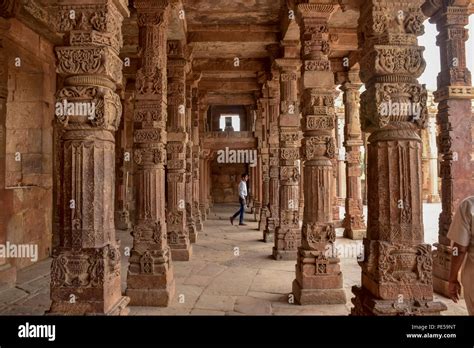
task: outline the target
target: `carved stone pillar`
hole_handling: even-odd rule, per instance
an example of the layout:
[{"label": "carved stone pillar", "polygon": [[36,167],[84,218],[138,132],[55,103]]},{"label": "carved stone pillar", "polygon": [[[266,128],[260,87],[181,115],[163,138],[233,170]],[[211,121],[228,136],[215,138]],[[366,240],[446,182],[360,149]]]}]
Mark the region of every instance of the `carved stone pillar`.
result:
[{"label": "carved stone pillar", "polygon": [[197,230],[195,218],[194,196],[193,169],[193,152],[194,150],[192,120],[192,81],[187,81],[186,86],[186,116],[185,120],[186,126],[186,132],[189,137],[186,147],[186,167],[185,190],[186,212],[186,218],[190,243],[196,243],[197,235]]},{"label": "carved stone pillar", "polygon": [[200,159],[200,163],[199,167],[200,171],[199,177],[200,179],[199,198],[199,205],[203,222],[207,220],[208,214],[207,179],[207,157],[209,154],[209,150],[203,148],[203,139],[206,128],[207,113],[209,106],[205,103],[204,98],[200,93],[198,96],[198,100],[199,118],[198,118],[201,146]]},{"label": "carved stone pillar", "polygon": [[130,218],[130,209],[129,205],[130,195],[129,184],[133,178],[132,167],[131,152],[128,136],[131,131],[129,128],[134,123],[129,121],[133,118],[133,93],[130,91],[123,91],[123,99],[121,100],[123,107],[123,116],[121,121],[119,130],[116,135],[116,184],[115,223],[116,229],[121,230],[130,231],[132,228],[132,222]]},{"label": "carved stone pillar", "polygon": [[192,154],[193,158],[192,169],[193,191],[193,210],[194,218],[196,226],[196,237],[194,238],[190,234],[191,242],[196,242],[197,236],[197,232],[203,230],[203,222],[201,210],[199,203],[200,195],[200,154],[201,148],[199,144],[200,140],[199,133],[199,118],[198,97],[198,92],[197,88],[192,88],[192,131],[193,149]]},{"label": "carved stone pillar", "polygon": [[134,236],[127,279],[127,293],[133,305],[152,306],[167,306],[174,296],[175,286],[170,248],[167,241],[167,225],[165,203],[165,182],[167,105],[166,32],[170,6],[168,1],[135,0],[134,4],[137,10],[141,53],[141,64],[137,72],[134,117],[134,151],[133,156],[135,164],[136,218],[132,234]]},{"label": "carved stone pillar", "polygon": [[361,96],[362,131],[371,133],[368,148],[368,215],[367,236],[364,240],[364,260],[360,263],[362,270],[362,286],[351,288],[354,293],[352,315],[436,315],[446,308],[442,303],[433,302],[431,246],[423,243],[422,180],[421,166],[422,156],[422,146],[419,131],[425,124],[427,113],[426,105],[427,95],[425,87],[419,84],[417,79],[425,69],[426,64],[423,58],[423,47],[418,46],[416,37],[424,33],[423,23],[424,19],[420,7],[424,0],[405,1],[401,0],[386,1],[382,3],[378,0],[367,0],[362,4],[359,25],[360,48],[363,54],[360,64],[362,81],[367,85]]},{"label": "carved stone pillar", "polygon": [[[260,98],[258,101],[258,111],[262,120],[262,137],[258,147],[259,155],[260,160],[261,158],[262,174],[262,208],[260,212],[260,218],[258,228],[259,231],[264,231],[265,229],[267,217],[269,216],[269,169],[268,137],[268,98]],[[270,242],[270,240],[265,240],[266,235],[267,234],[263,233],[263,240],[266,242]]]},{"label": "carved stone pillar", "polygon": [[[335,156],[331,160],[333,168],[333,178],[331,186],[332,196],[332,219],[334,222],[335,229],[341,226],[340,211],[338,201],[338,191],[339,169],[339,163],[338,158],[339,154],[338,137],[338,118],[335,112],[335,126],[332,132],[332,137],[334,138],[335,146]],[[336,96],[339,94],[337,93],[334,95]],[[334,96],[334,101],[336,98]]]},{"label": "carved stone pillar", "polygon": [[[262,207],[260,215],[260,219],[258,227],[259,231],[265,231],[266,221],[269,215],[269,189],[270,191],[269,183],[270,179],[269,172],[269,154],[263,152],[264,149],[261,149],[261,153],[260,157],[262,162]],[[266,239],[267,235],[263,232],[263,238],[264,242],[271,242],[271,239]],[[268,151],[268,147],[264,150]]]},{"label": "carved stone pillar", "polygon": [[190,259],[192,252],[192,247],[190,243],[186,215],[186,151],[189,138],[186,128],[186,66],[187,62],[184,58],[184,45],[179,41],[175,40],[171,40],[167,42],[168,58],[167,66],[168,80],[168,92],[167,107],[168,111],[167,134],[167,195],[167,206],[168,242],[171,249],[173,260],[186,261]]},{"label": "carved stone pillar", "polygon": [[[257,157],[256,178],[253,180],[256,180],[256,191],[255,212],[255,221],[259,221],[260,221],[260,217],[262,206],[262,193],[263,185],[262,168],[262,164],[261,157],[259,156]],[[257,219],[257,214],[258,216],[258,220]]]},{"label": "carved stone pillar", "polygon": [[285,58],[274,61],[280,69],[280,115],[278,120],[279,130],[279,146],[280,150],[279,167],[279,223],[275,232],[275,244],[273,248],[273,257],[277,260],[296,260],[297,250],[301,243],[301,236],[299,222],[299,188],[300,170],[299,165],[301,141],[300,136],[301,124],[299,114],[299,105],[297,93],[297,86],[299,71],[301,65],[297,48],[283,44],[285,51]]},{"label": "carved stone pillar", "polygon": [[[299,188],[299,220],[301,221],[303,220],[304,212],[304,171],[303,162],[301,159],[299,162],[300,177]],[[300,130],[300,139],[302,139],[302,133]]]},{"label": "carved stone pillar", "polygon": [[199,170],[200,168],[200,176],[199,174],[200,180],[200,198],[199,205],[203,221],[206,221],[208,216],[206,208],[206,178],[206,173],[205,169],[206,163],[205,156],[202,154],[203,150],[202,148],[201,152]]},{"label": "carved stone pillar", "polygon": [[302,114],[303,114],[302,128],[304,136],[302,143],[302,154],[304,162],[304,211],[301,246],[298,250],[296,270],[296,278],[293,283],[293,293],[298,304],[346,303],[346,299],[344,291],[342,274],[338,257],[327,253],[335,241],[336,237],[334,225],[332,221],[333,179],[333,165],[331,161],[335,158],[335,141],[334,137],[335,117],[334,101],[335,95],[334,78],[329,59],[330,47],[328,21],[337,6],[318,4],[298,4],[298,18],[300,23],[303,66]]},{"label": "carved stone pillar", "polygon": [[345,215],[343,224],[344,228],[344,237],[352,239],[361,239],[365,236],[366,226],[364,220],[362,199],[361,194],[361,176],[362,172],[361,163],[361,155],[360,148],[363,144],[360,122],[359,106],[360,100],[360,89],[362,85],[359,79],[359,71],[352,71],[347,74],[347,79],[340,89],[344,92],[345,122],[344,131],[345,139],[346,181]]},{"label": "carved stone pillar", "polygon": [[272,80],[267,82],[268,88],[268,106],[269,128],[269,140],[268,138],[269,147],[269,213],[267,217],[264,233],[264,241],[273,243],[275,231],[279,223],[279,178],[280,174],[279,161],[279,129],[278,125],[279,107],[279,72],[276,70],[272,70]]},{"label": "carved stone pillar", "polygon": [[435,93],[435,100],[438,104],[438,110],[437,121],[439,126],[438,145],[439,151],[442,155],[442,160],[440,166],[442,210],[439,219],[439,231],[438,242],[435,246],[433,269],[434,276],[433,283],[435,292],[448,296],[448,278],[451,265],[452,248],[450,246],[450,240],[446,237],[454,213],[460,201],[469,196],[474,195],[474,182],[472,174],[474,170],[474,162],[471,155],[473,138],[472,136],[471,101],[474,97],[470,73],[466,66],[466,54],[465,49],[469,31],[464,27],[468,24],[469,14],[468,9],[469,1],[464,1],[456,1],[457,5],[450,6],[448,1],[442,3],[439,8],[433,8],[429,2],[424,8],[425,12],[432,16],[429,22],[436,23],[439,34],[437,38],[437,44],[440,48],[441,64],[441,71],[438,77],[438,89]]},{"label": "carved stone pillar", "polygon": [[[8,89],[8,51],[3,42],[3,36],[10,26],[9,22],[5,18],[0,18],[0,244],[5,246],[7,239],[7,215],[9,210],[13,205],[13,190],[9,190],[5,189],[6,161],[6,125]],[[0,287],[6,285],[11,286],[15,286],[17,276],[16,267],[12,267],[7,258],[2,257],[0,260]],[[2,11],[1,16],[7,15]]]},{"label": "carved stone pillar", "polygon": [[[337,112],[337,117],[337,138],[336,138],[338,151],[337,162],[337,168],[338,172],[337,179],[337,196],[338,198],[337,203],[338,209],[340,205],[341,206],[347,196],[346,189],[347,184],[346,171],[345,154],[346,154],[344,145],[345,137],[344,133],[345,125],[345,114]],[[337,212],[339,213],[339,208]],[[339,219],[340,215],[338,213]]]},{"label": "carved stone pillar", "polygon": [[[79,5],[73,0],[61,2],[57,9],[59,21],[58,26],[60,32],[65,34],[64,46],[56,47],[58,74],[64,78],[62,87],[57,93],[57,103],[87,103],[90,113],[78,114],[60,113],[56,118],[60,136],[60,154],[59,187],[61,192],[59,196],[59,244],[53,249],[51,271],[51,307],[48,313],[73,315],[96,314],[118,315],[128,313],[127,305],[130,299],[121,295],[120,256],[119,243],[116,239],[114,222],[115,180],[115,133],[120,122],[122,107],[119,96],[115,93],[116,87],[122,84],[122,63],[118,55],[122,44],[121,27],[124,16],[128,16],[128,9],[124,3],[116,1],[86,1]],[[72,11],[80,21],[71,18]]]}]

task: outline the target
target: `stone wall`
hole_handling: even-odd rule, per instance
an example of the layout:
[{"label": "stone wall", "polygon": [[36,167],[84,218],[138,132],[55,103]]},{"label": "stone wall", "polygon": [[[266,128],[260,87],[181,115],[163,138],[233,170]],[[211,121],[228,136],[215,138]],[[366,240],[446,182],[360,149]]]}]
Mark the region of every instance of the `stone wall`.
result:
[{"label": "stone wall", "polygon": [[239,199],[238,186],[241,179],[241,175],[246,171],[246,164],[221,164],[214,160],[211,164],[211,171],[212,189],[211,193],[214,203],[238,203]]},{"label": "stone wall", "polygon": [[[8,242],[18,244],[34,244],[38,246],[39,260],[49,256],[51,250],[52,226],[53,124],[56,82],[55,63],[52,44],[13,18],[3,43],[7,53],[8,71],[8,94],[5,120],[0,120],[0,124],[4,127],[2,133],[5,137],[5,146],[1,151],[5,161],[0,161],[0,210],[2,215],[0,219],[0,236]],[[32,261],[26,258],[9,259],[10,264],[18,269],[30,265]]]}]

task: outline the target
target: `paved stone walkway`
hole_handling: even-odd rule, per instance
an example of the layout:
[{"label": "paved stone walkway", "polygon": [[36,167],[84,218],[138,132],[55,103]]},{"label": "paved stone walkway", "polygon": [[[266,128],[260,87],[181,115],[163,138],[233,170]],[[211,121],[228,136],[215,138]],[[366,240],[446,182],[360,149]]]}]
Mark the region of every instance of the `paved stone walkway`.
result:
[{"label": "paved stone walkway", "polygon": [[[238,208],[230,206],[214,207],[209,219],[205,223],[205,231],[200,233],[197,244],[193,245],[193,256],[191,262],[174,262],[174,267],[176,282],[176,298],[169,308],[143,307],[131,307],[130,315],[315,315],[346,315],[350,313],[352,295],[350,290],[353,285],[360,284],[360,269],[356,259],[360,251],[361,242],[341,238],[342,230],[338,230],[337,249],[341,253],[341,268],[344,275],[344,287],[347,298],[346,304],[301,306],[289,303],[292,283],[295,276],[295,261],[275,261],[271,258],[272,244],[262,243],[262,233],[256,230],[257,224],[253,219],[253,215],[247,214],[248,226],[231,226],[228,219],[230,212]],[[19,272],[17,286],[13,288],[0,290],[0,314],[13,315],[42,315],[49,307],[49,276],[50,260],[46,260]],[[433,242],[437,240],[437,218],[440,208],[437,204],[427,204],[424,209],[426,241]],[[448,311],[442,313],[448,315],[468,315],[464,302],[454,304],[451,300],[435,295],[435,297],[448,305]],[[123,248],[132,244],[132,237],[127,232],[118,232]],[[125,290],[126,272],[129,263],[125,259],[122,266],[122,286]]]}]

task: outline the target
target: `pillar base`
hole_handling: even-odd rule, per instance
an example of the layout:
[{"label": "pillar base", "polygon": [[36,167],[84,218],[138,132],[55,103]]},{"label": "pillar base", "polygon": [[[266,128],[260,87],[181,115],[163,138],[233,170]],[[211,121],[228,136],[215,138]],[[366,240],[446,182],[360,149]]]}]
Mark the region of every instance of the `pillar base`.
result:
[{"label": "pillar base", "polygon": [[0,287],[11,287],[15,286],[17,278],[17,274],[16,267],[14,267],[7,263],[8,264],[1,265],[0,268]]},{"label": "pillar base", "polygon": [[279,250],[274,247],[273,248],[273,258],[278,261],[281,260],[296,260],[297,258],[297,250]]},{"label": "pillar base", "polygon": [[431,316],[440,315],[440,312],[446,310],[447,308],[445,304],[441,302],[436,302],[429,300],[408,300],[400,303],[396,300],[383,300],[376,298],[367,290],[357,286],[352,286],[352,292],[354,293],[355,297],[351,300],[354,306],[351,310],[351,316]]},{"label": "pillar base", "polygon": [[[192,247],[191,245],[187,245],[185,249],[181,246],[171,246],[171,259],[174,261],[188,261],[191,259],[192,253]],[[178,247],[180,248],[175,248]]]},{"label": "pillar base", "polygon": [[[126,290],[126,296],[130,297],[130,305],[135,306],[150,306],[165,307],[169,306],[175,295],[175,282],[172,269],[169,269],[166,274],[150,275],[141,274],[141,275],[129,275],[127,280],[128,286]],[[141,285],[141,288],[132,288],[130,287],[135,285]]]},{"label": "pillar base", "polygon": [[366,230],[364,229],[357,229],[359,230],[351,229],[345,229],[343,234],[344,238],[346,238],[354,240],[363,240],[363,239],[366,235]]},{"label": "pillar base", "polygon": [[93,315],[100,316],[98,315],[113,316],[127,316],[130,310],[128,306],[130,302],[130,298],[126,296],[121,296],[114,306],[112,306],[106,313],[96,310],[103,305],[103,301],[93,301],[72,303],[69,301],[53,301],[49,310],[44,313],[48,316],[55,315],[53,316],[63,315],[67,316],[72,315]]},{"label": "pillar base", "polygon": [[263,233],[263,241],[266,243],[274,242],[274,231],[266,230],[264,230]]},{"label": "pillar base", "polygon": [[292,287],[293,294],[297,303],[301,305],[328,304],[346,304],[346,297],[345,293],[343,289],[303,289],[300,285],[296,278],[293,282]]},{"label": "pillar base", "polygon": [[197,228],[195,223],[193,222],[188,225],[188,229],[189,239],[190,243],[196,243],[197,237]]}]

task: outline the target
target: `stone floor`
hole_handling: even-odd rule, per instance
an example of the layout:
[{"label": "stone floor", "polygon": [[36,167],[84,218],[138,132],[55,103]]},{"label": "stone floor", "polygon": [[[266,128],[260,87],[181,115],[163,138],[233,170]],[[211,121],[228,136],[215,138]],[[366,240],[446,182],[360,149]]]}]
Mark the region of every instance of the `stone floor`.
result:
[{"label": "stone floor", "polygon": [[[351,285],[360,284],[360,269],[356,261],[360,250],[361,242],[341,238],[342,230],[338,230],[336,246],[341,258],[341,266],[344,277],[344,287],[347,297],[347,304],[301,306],[289,303],[292,282],[294,278],[295,261],[274,261],[270,256],[273,245],[262,243],[262,233],[256,230],[257,224],[251,215],[247,214],[248,226],[231,226],[227,217],[237,207],[229,206],[220,206],[214,208],[205,225],[205,231],[200,233],[197,244],[193,245],[193,256],[191,262],[174,262],[176,285],[176,296],[171,306],[167,308],[143,307],[131,307],[130,315],[324,315],[347,315],[350,311]],[[41,315],[49,306],[49,276],[50,260],[46,260],[19,272],[17,286],[13,288],[0,290],[0,314],[11,315]],[[436,241],[437,219],[440,209],[439,204],[426,204],[424,208],[425,230],[425,238],[428,243]],[[445,315],[468,315],[464,302],[455,304],[450,300],[438,295],[434,296],[448,305]],[[119,237],[122,241],[122,248],[131,246],[132,240],[127,232],[119,232]],[[125,290],[126,273],[128,262],[123,260],[122,285]]]}]

